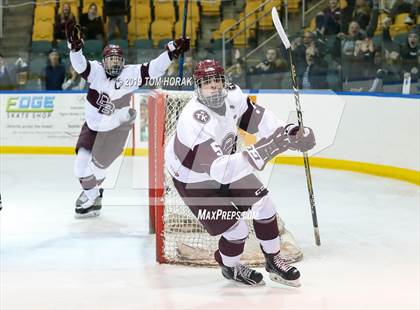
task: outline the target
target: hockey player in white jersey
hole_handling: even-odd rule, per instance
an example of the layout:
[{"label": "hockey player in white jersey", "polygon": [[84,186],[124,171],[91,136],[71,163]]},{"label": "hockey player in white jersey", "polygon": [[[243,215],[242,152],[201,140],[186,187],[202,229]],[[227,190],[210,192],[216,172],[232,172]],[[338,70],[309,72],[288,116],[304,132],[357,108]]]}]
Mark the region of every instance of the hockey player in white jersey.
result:
[{"label": "hockey player in white jersey", "polygon": [[[265,267],[272,280],[293,286],[299,286],[300,272],[288,263],[280,253],[280,241],[275,204],[270,197],[267,190],[254,174],[255,170],[263,170],[266,164],[277,155],[289,149],[307,151],[315,146],[314,132],[306,126],[303,133],[296,124],[286,124],[282,122],[269,111],[255,104],[235,85],[228,82],[225,77],[223,69],[216,60],[205,60],[198,63],[194,71],[195,94],[185,107],[179,117],[175,134],[170,139],[165,151],[166,166],[173,179],[175,187],[186,204],[211,235],[220,235],[218,249],[215,253],[215,260],[221,265],[223,277],[248,285],[256,285],[264,283],[262,274],[240,263],[240,259],[248,234],[248,226],[242,218],[228,215],[251,210],[255,233],[266,260]],[[242,152],[235,152],[238,127],[257,136],[258,141]],[[220,217],[202,217],[202,215],[217,210]]]},{"label": "hockey player in white jersey", "polygon": [[94,61],[88,61],[83,54],[82,49],[84,44],[81,38],[80,26],[70,22],[66,26],[66,32],[70,53],[70,58],[73,68],[85,79],[90,83],[85,104],[85,114],[86,120],[82,128],[76,147],[75,173],[79,180],[83,190],[76,202],[76,218],[96,216],[100,214],[103,190],[99,187],[105,178],[107,169],[122,152],[133,123],[136,117],[136,111],[130,107],[132,92],[146,83],[149,78],[156,78],[164,75],[172,60],[189,50],[189,38],[182,38],[169,42],[166,47],[166,51],[156,58],[147,63],[135,65],[125,65],[123,51],[118,45],[109,45],[104,48],[102,62]]}]

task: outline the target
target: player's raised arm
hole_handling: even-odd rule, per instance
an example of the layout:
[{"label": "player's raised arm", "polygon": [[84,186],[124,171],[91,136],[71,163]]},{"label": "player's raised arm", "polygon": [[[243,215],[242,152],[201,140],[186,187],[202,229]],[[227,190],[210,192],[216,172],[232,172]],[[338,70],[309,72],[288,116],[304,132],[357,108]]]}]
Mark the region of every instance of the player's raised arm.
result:
[{"label": "player's raised arm", "polygon": [[72,66],[78,74],[79,73],[86,81],[90,71],[90,64],[83,54],[82,50],[84,43],[81,37],[82,37],[81,29],[80,25],[76,24],[71,20],[66,23],[66,35],[68,43],[68,46],[70,50],[70,59]]},{"label": "player's raised arm", "polygon": [[141,65],[141,78],[144,84],[147,78],[157,78],[165,74],[166,71],[169,67],[173,59],[177,59],[182,53],[189,51],[190,47],[190,38],[186,37],[187,38],[179,38],[173,41],[168,42],[166,46],[166,51],[161,54],[156,58],[147,63]]}]

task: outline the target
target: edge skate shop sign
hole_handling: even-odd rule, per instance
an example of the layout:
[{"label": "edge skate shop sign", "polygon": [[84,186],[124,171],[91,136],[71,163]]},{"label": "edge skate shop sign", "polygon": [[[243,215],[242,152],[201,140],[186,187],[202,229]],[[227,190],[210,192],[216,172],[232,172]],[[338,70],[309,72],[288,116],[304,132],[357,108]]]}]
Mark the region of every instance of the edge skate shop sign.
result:
[{"label": "edge skate shop sign", "polygon": [[10,94],[0,94],[0,145],[5,146],[35,146],[64,147],[69,146],[74,147],[82,124],[84,120],[84,101],[86,94],[72,94],[46,93],[26,94],[12,93]]},{"label": "edge skate shop sign", "polygon": [[[27,112],[38,113],[44,113],[53,112],[54,108],[54,102],[55,96],[46,96],[40,95],[42,96],[12,96],[7,99],[6,106],[6,113],[23,113],[23,115],[28,116]],[[14,114],[7,115],[13,117]],[[50,114],[47,116],[45,117],[50,117]]]}]

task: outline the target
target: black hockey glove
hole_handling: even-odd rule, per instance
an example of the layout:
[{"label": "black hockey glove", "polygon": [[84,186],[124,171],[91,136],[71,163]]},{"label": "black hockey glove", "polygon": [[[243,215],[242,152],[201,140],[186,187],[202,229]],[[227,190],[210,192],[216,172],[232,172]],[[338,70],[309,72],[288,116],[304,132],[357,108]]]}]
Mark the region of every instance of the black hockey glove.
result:
[{"label": "black hockey glove", "polygon": [[259,170],[263,170],[266,164],[273,158],[277,155],[288,150],[290,143],[284,127],[279,127],[272,135],[266,138],[261,139],[253,145],[247,147],[245,153],[251,165],[255,168]]},{"label": "black hockey glove", "polygon": [[76,24],[75,24],[73,20],[70,20],[66,23],[65,28],[66,36],[68,43],[69,48],[74,51],[78,51],[83,48],[84,44],[82,39],[81,37],[82,35],[80,25]]},{"label": "black hockey glove", "polygon": [[298,124],[289,124],[284,128],[290,142],[289,149],[304,152],[311,150],[316,144],[314,134],[312,129],[308,127],[304,127],[303,133]]},{"label": "black hockey glove", "polygon": [[180,38],[176,39],[173,41],[168,42],[166,46],[169,56],[171,60],[176,59],[182,54],[185,52],[189,51],[190,47],[190,38],[186,37],[187,38]]}]

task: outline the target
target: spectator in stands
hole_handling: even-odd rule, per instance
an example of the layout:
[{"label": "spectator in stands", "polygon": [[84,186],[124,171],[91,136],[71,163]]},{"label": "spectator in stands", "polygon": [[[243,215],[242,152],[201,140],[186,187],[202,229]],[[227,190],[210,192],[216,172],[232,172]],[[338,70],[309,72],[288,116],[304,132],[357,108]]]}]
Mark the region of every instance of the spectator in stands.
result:
[{"label": "spectator in stands", "polygon": [[314,46],[316,45],[312,45],[306,49],[305,54],[305,59],[306,65],[304,70],[300,73],[298,81],[299,88],[304,89],[328,89],[329,87],[327,80],[327,74],[328,64],[320,57],[319,50]]},{"label": "spectator in stands", "polygon": [[2,54],[0,54],[0,90],[12,90],[17,89],[17,75],[15,66],[13,65],[8,64]]},{"label": "spectator in stands", "polygon": [[239,49],[235,49],[234,54],[234,63],[226,72],[230,81],[238,85],[242,88],[246,88],[245,71],[243,67],[244,63],[244,59],[241,56]]},{"label": "spectator in stands", "polygon": [[315,18],[315,24],[316,28],[315,31],[315,35],[317,39],[319,38],[323,40],[321,41],[325,41],[325,32],[326,34],[325,19],[326,19],[324,14],[320,12],[320,13],[317,14]]},{"label": "spectator in stands", "polygon": [[[291,44],[292,56],[294,60],[296,68],[297,74],[303,70],[305,66],[305,62],[304,60],[305,58],[306,48],[311,45],[314,44],[313,41],[312,36],[312,32],[308,30],[304,32],[303,36],[299,36],[294,39],[292,39]],[[282,50],[282,54],[284,59],[288,59],[288,54],[286,50]]]},{"label": "spectator in stands", "polygon": [[409,32],[406,43],[401,46],[402,71],[407,72],[412,73],[412,77],[417,77],[420,61],[420,57],[418,39],[418,32],[416,27]]},{"label": "spectator in stands", "polygon": [[115,28],[118,27],[119,34],[121,39],[127,39],[127,24],[125,20],[126,15],[129,23],[130,15],[130,11],[129,0],[104,0],[104,12],[105,18],[109,18],[108,27],[108,32],[109,40],[115,39]]},{"label": "spectator in stands", "polygon": [[352,21],[349,25],[348,32],[347,34],[339,33],[337,36],[338,40],[336,44],[335,54],[337,63],[341,63],[343,76],[345,80],[351,80],[358,79],[361,73],[353,69],[352,64],[358,59],[355,55],[356,42],[364,40],[366,36],[364,32],[360,28],[359,24],[355,21]]},{"label": "spectator in stands", "polygon": [[357,22],[359,24],[360,28],[365,30],[367,27],[369,23],[371,13],[371,9],[368,5],[366,1],[367,0],[356,0],[354,9],[352,13],[352,20]]},{"label": "spectator in stands", "polygon": [[[167,71],[164,77],[163,81],[165,81],[165,79],[167,79],[166,81],[170,80],[172,78],[177,78],[179,75],[179,62],[172,62]],[[172,90],[177,90],[180,88],[176,85],[175,85],[169,84],[171,85],[165,85],[165,89]]]},{"label": "spectator in stands", "polygon": [[43,84],[43,89],[48,90],[62,90],[62,85],[64,81],[65,77],[65,70],[64,66],[60,62],[60,57],[58,51],[54,49],[49,52],[48,58],[48,63],[42,72],[41,77]]},{"label": "spectator in stands", "polygon": [[278,73],[287,70],[287,65],[284,60],[278,58],[277,55],[276,49],[272,48],[268,48],[270,49],[267,49],[265,55],[265,59],[254,67],[250,68],[249,73],[254,74],[261,74]]},{"label": "spectator in stands", "polygon": [[354,55],[355,45],[356,41],[361,40],[363,40],[366,36],[365,32],[361,30],[359,25],[356,21],[352,21],[349,26],[347,35],[341,33],[337,36],[341,39],[341,50],[343,55],[348,56]]},{"label": "spectator in stands", "polygon": [[20,57],[15,61],[14,65],[16,69],[17,75],[18,88],[20,89],[25,87],[27,83],[28,73],[28,68],[29,70],[28,63],[21,57]]},{"label": "spectator in stands", "polygon": [[[180,90],[180,86],[182,86],[182,90],[194,90],[194,86],[192,76],[193,78],[193,71],[194,67],[193,60],[191,56],[185,56],[184,60],[183,71],[183,76],[184,80],[181,82],[185,83],[189,83],[191,84],[186,84],[178,85],[180,84],[172,85],[165,85],[165,89],[178,90]],[[169,78],[178,78],[179,76],[179,63],[177,62],[172,62],[172,63],[168,69],[167,73],[165,76]]]},{"label": "spectator in stands", "polygon": [[283,80],[284,80],[285,76],[288,71],[288,66],[286,62],[283,58],[278,58],[276,49],[272,48],[268,48],[266,51],[264,60],[255,66],[249,69],[246,75],[245,82],[246,86],[257,88],[276,88],[280,87]]},{"label": "spectator in stands", "polygon": [[191,84],[185,85],[184,84],[182,90],[194,90],[194,85],[192,81],[194,66],[193,60],[191,56],[185,56],[184,62],[184,66],[183,75],[185,79],[186,83],[187,81],[191,81]]},{"label": "spectator in stands", "polygon": [[86,85],[86,81],[78,74],[70,64],[69,67],[67,80],[62,84],[62,89],[65,90],[82,90],[84,89]]},{"label": "spectator in stands", "polygon": [[402,70],[401,66],[400,47],[391,39],[389,27],[392,22],[391,18],[386,18],[383,23],[382,34],[382,46],[381,55],[380,74],[384,84],[389,83],[401,83],[403,80]]},{"label": "spectator in stands", "polygon": [[244,71],[240,63],[236,62],[238,63],[233,64],[228,73],[228,76],[229,80],[238,85],[242,88],[246,88],[245,85],[245,78]]},{"label": "spectator in stands", "polygon": [[382,67],[384,70],[383,83],[402,83],[403,79],[400,62],[401,62],[400,55],[397,49],[385,49],[383,54],[382,61]]},{"label": "spectator in stands", "polygon": [[303,34],[303,36],[299,39],[295,40],[295,43],[292,48],[293,52],[293,57],[294,57],[297,75],[300,75],[306,67],[306,50],[310,47],[316,47],[319,58],[322,59],[325,57],[326,48],[325,41],[323,41],[323,37],[321,33],[319,38],[315,33],[307,30]]},{"label": "spectator in stands", "polygon": [[98,9],[96,3],[91,3],[88,8],[88,12],[81,15],[80,20],[80,24],[82,28],[82,32],[84,35],[84,39],[89,40],[95,39],[100,40],[104,40],[105,37],[104,32],[104,27],[103,22],[101,16],[98,16]]},{"label": "spectator in stands", "polygon": [[[379,11],[378,0],[374,0],[371,17],[369,19],[369,23],[366,30],[361,29],[359,24],[356,20],[349,23],[347,34],[341,33],[337,34],[336,40],[332,52],[334,66],[339,67],[341,62],[342,75],[344,79],[348,80],[358,79],[362,75],[352,67],[356,63],[360,62],[360,55],[355,54],[356,41],[364,41],[366,37],[372,38],[376,29]],[[370,43],[364,46],[368,47],[372,44]],[[361,49],[356,52],[360,53]],[[370,49],[367,49],[366,52]]]},{"label": "spectator in stands", "polygon": [[393,4],[391,8],[390,17],[394,20],[397,15],[403,13],[409,13],[409,16],[407,17],[405,22],[408,24],[415,24],[420,5],[420,1],[416,0],[396,0]]},{"label": "spectator in stands", "polygon": [[193,75],[194,65],[193,60],[191,56],[185,56],[184,63],[184,70],[183,72],[185,77],[189,77]]},{"label": "spectator in stands", "polygon": [[361,29],[367,30],[370,20],[371,14],[374,14],[373,9],[378,9],[379,0],[371,0],[372,9],[368,4],[367,0],[347,0],[347,6],[341,9],[339,5],[339,0],[329,0],[329,7],[322,12],[325,18],[325,30],[324,34],[327,36],[331,35],[335,35],[348,29],[349,25],[352,21],[357,21]]},{"label": "spectator in stands", "polygon": [[325,17],[325,35],[335,35],[339,33],[341,28],[340,24],[341,22],[341,10],[339,4],[339,0],[329,0],[329,7],[324,10],[323,13]]},{"label": "spectator in stands", "polygon": [[351,69],[359,73],[359,79],[372,79],[375,77],[377,69],[375,63],[375,49],[372,38],[367,37],[362,40],[357,40],[355,44],[354,55],[353,60],[351,64],[352,68]]},{"label": "spectator in stands", "polygon": [[74,15],[71,11],[71,6],[67,3],[63,3],[62,7],[62,11],[56,16],[54,28],[54,39],[57,40],[66,40],[65,30],[65,26],[68,20],[75,20],[75,16]]},{"label": "spectator in stands", "polygon": [[173,77],[177,77],[179,73],[179,63],[177,62],[172,62],[167,71],[166,76]]}]

